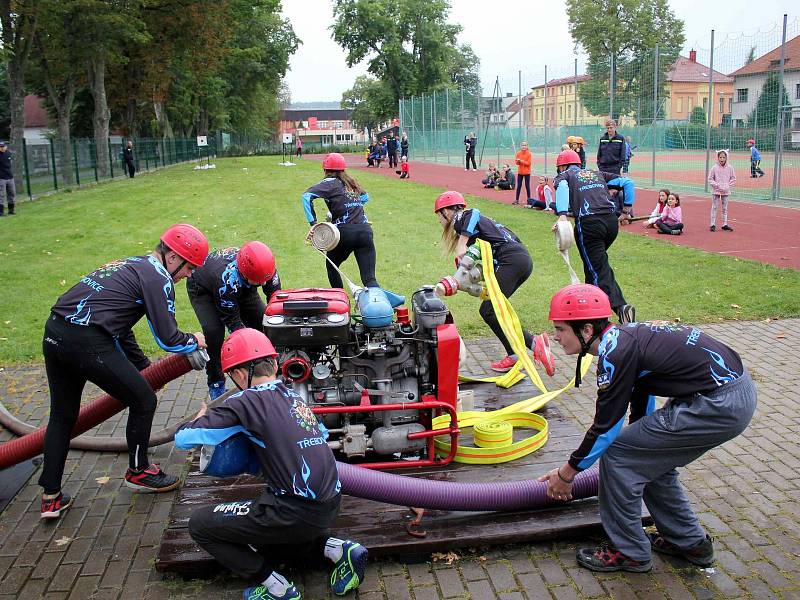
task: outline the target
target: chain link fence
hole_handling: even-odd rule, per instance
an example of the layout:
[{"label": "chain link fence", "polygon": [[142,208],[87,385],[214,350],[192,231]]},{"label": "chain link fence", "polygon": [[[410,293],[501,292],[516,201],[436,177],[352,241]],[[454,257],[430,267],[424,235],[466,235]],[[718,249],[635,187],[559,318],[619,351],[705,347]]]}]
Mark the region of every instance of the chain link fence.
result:
[{"label": "chain link fence", "polygon": [[[511,164],[521,141],[527,140],[534,155],[534,173],[555,174],[555,158],[569,136],[582,136],[586,141],[587,168],[595,168],[599,139],[605,132],[604,122],[610,115],[619,122],[618,133],[626,138],[633,152],[626,170],[639,186],[709,194],[707,176],[720,148],[728,150],[738,179],[732,197],[763,201],[800,201],[800,18],[784,18],[769,31],[721,36],[710,30],[709,37],[684,56],[670,56],[658,45],[649,52],[631,59],[613,59],[579,70],[577,58],[571,65],[542,65],[539,71],[519,70],[515,76],[497,77],[491,97],[458,90],[448,90],[399,101],[400,128],[407,133],[413,159],[464,165],[464,137],[474,132],[478,139],[476,157],[484,169],[490,161]],[[765,175],[752,177],[749,140],[754,139]]]}]

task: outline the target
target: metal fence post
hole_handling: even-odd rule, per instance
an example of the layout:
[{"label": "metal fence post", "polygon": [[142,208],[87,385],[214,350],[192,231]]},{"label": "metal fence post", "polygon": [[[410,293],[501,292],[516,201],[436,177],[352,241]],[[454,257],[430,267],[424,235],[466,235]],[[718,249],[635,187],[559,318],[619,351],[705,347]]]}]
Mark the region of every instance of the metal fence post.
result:
[{"label": "metal fence post", "polygon": [[57,192],[58,188],[57,177],[55,158],[54,142],[51,137],[49,141],[50,149],[50,153],[51,165],[53,173],[53,180],[54,188]]},{"label": "metal fence post", "polygon": [[436,119],[436,93],[434,89],[432,94],[431,119],[431,124],[432,146],[433,160],[438,163],[436,150],[437,142],[436,130],[437,132]]},{"label": "metal fence post", "polygon": [[711,33],[710,60],[708,83],[708,109],[706,135],[706,150],[705,173],[703,178],[704,182],[704,192],[708,193],[709,185],[707,175],[710,169],[711,139],[711,132],[713,109],[713,77],[714,55],[714,35],[715,31],[712,28]]},{"label": "metal fence post", "polygon": [[543,122],[544,128],[544,173],[547,173],[547,158],[548,154],[547,149],[548,135],[547,137],[548,127],[548,108],[547,104],[548,96],[548,88],[547,84],[548,80],[547,75],[547,64],[544,67],[544,116]]},{"label": "metal fence post", "polygon": [[110,138],[107,138],[108,153],[109,159],[110,177],[113,181],[114,178],[113,157],[112,147]]},{"label": "metal fence post", "polygon": [[653,109],[652,130],[652,157],[651,180],[651,186],[655,188],[656,168],[657,124],[658,106],[658,92],[659,70],[659,55],[660,51],[658,42],[655,46],[654,67]]},{"label": "metal fence post", "polygon": [[576,57],[574,60],[574,102],[573,110],[574,114],[573,121],[573,125],[577,127],[578,112],[577,107],[578,109],[578,60]]},{"label": "metal fence post", "polygon": [[779,72],[779,80],[777,113],[778,121],[776,128],[775,153],[773,172],[772,199],[774,201],[780,197],[780,185],[782,165],[782,155],[784,120],[784,108],[783,104],[784,82],[785,53],[787,26],[787,14],[783,14],[783,20],[782,37]]},{"label": "metal fence post", "polygon": [[73,158],[74,166],[76,177],[76,185],[80,186],[79,162],[78,154],[77,149],[76,142],[73,138],[72,142],[73,148]]},{"label": "metal fence post", "polygon": [[614,119],[614,108],[616,85],[616,56],[612,52],[610,63],[610,81],[609,104],[609,118],[613,120]]},{"label": "metal fence post", "polygon": [[421,119],[422,123],[421,136],[421,141],[425,141],[425,111],[424,92],[421,96],[421,108],[422,112]]},{"label": "metal fence post", "polygon": [[23,136],[22,142],[23,152],[24,168],[27,191],[29,199],[32,199],[32,195],[30,183],[30,171],[28,162],[27,149],[27,142]]},{"label": "metal fence post", "polygon": [[450,126],[449,128],[450,120],[449,93],[449,89],[446,88],[446,109],[445,132],[445,138],[446,156],[447,164],[450,164],[449,139],[450,135]]},{"label": "metal fence post", "polygon": [[90,144],[90,157],[92,161],[95,179],[97,184],[99,181],[97,165],[97,150],[96,141],[92,141]]}]

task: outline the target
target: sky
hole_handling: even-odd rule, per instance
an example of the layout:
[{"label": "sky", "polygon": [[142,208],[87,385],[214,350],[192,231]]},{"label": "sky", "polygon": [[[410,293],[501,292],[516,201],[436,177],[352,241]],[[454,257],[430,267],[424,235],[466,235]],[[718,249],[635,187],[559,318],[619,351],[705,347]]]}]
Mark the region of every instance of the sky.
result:
[{"label": "sky", "polygon": [[[522,70],[522,93],[543,81],[545,63],[548,67],[548,78],[571,76],[574,72],[575,47],[569,35],[565,1],[506,0],[496,5],[499,9],[493,17],[489,13],[487,0],[451,0],[450,21],[462,25],[459,43],[469,43],[481,61],[480,75],[485,95],[492,95],[495,81],[499,77],[500,92],[517,94]],[[687,40],[684,55],[692,48],[698,49],[698,59],[708,65],[711,27],[715,29],[716,67],[724,72],[740,66],[730,64],[746,54],[752,44],[757,46],[760,53],[780,44],[780,24],[784,13],[789,12],[790,36],[800,33],[799,9],[794,9],[787,0],[724,0],[724,10],[719,8],[722,3],[693,0],[671,0],[670,5],[676,16],[684,20]],[[293,102],[338,101],[344,91],[351,87],[355,78],[367,72],[365,63],[347,68],[346,54],[331,38],[329,27],[333,20],[330,0],[283,0],[283,13],[291,22],[296,34],[304,42],[291,59],[287,78]],[[579,69],[582,73],[583,57],[579,56]]]}]

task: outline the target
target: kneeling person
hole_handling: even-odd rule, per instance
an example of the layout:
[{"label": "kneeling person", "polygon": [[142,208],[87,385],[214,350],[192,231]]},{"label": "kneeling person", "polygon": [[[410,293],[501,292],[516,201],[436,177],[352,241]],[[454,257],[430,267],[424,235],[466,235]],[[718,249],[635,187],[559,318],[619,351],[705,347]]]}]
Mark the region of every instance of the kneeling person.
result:
[{"label": "kneeling person", "polygon": [[228,569],[262,583],[244,591],[245,599],[297,599],[301,597],[294,585],[272,569],[254,547],[271,547],[276,557],[280,557],[280,546],[307,543],[311,551],[319,551],[336,564],[330,578],[332,591],[339,596],[356,587],[363,581],[368,550],[356,542],[327,537],[328,530],[340,511],[340,485],[334,457],[324,438],[326,431],[300,397],[277,379],[276,351],[264,333],[251,329],[242,329],[233,333],[222,346],[221,366],[241,392],[226,399],[219,407],[201,408],[196,417],[175,435],[176,447],[187,449],[198,445],[219,443],[234,428],[245,433],[253,441],[252,445],[267,485],[259,498],[204,507],[194,512],[189,521],[189,531],[195,541]]}]

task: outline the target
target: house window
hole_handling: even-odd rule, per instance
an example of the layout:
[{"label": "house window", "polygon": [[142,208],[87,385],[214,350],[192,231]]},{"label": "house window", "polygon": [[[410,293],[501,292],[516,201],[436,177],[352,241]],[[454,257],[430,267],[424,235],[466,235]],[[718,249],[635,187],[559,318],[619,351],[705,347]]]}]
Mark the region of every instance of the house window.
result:
[{"label": "house window", "polygon": [[793,121],[793,124],[792,129],[796,131],[799,130],[800,130],[800,117],[795,117]]},{"label": "house window", "polygon": [[719,100],[719,110],[720,114],[724,113],[725,112],[724,105],[724,99],[722,96]]},{"label": "house window", "polygon": [[333,128],[334,128],[338,129],[343,128],[344,122],[341,120],[335,120],[337,121],[333,121]]},{"label": "house window", "polygon": [[687,112],[691,113],[693,106],[693,101],[692,97],[687,97]]},{"label": "house window", "polygon": [[742,89],[737,89],[737,102],[748,102],[748,91],[747,87]]},{"label": "house window", "polygon": [[559,106],[559,119],[562,119],[563,121],[563,106]]},{"label": "house window", "polygon": [[676,112],[678,113],[682,113],[683,111],[683,100],[682,98],[678,98],[677,101],[677,107]]},{"label": "house window", "polygon": [[572,115],[571,114],[572,105],[568,105],[567,108],[567,116],[569,119]]},{"label": "house window", "polygon": [[321,121],[318,121],[317,125],[319,129],[327,129],[328,127],[328,122],[324,120],[319,120]]},{"label": "house window", "polygon": [[796,93],[795,97],[796,99],[800,99],[800,83],[797,83],[796,86]]},{"label": "house window", "polygon": [[707,112],[707,110],[708,98],[703,98],[703,103],[702,101],[703,109],[703,110]]}]

